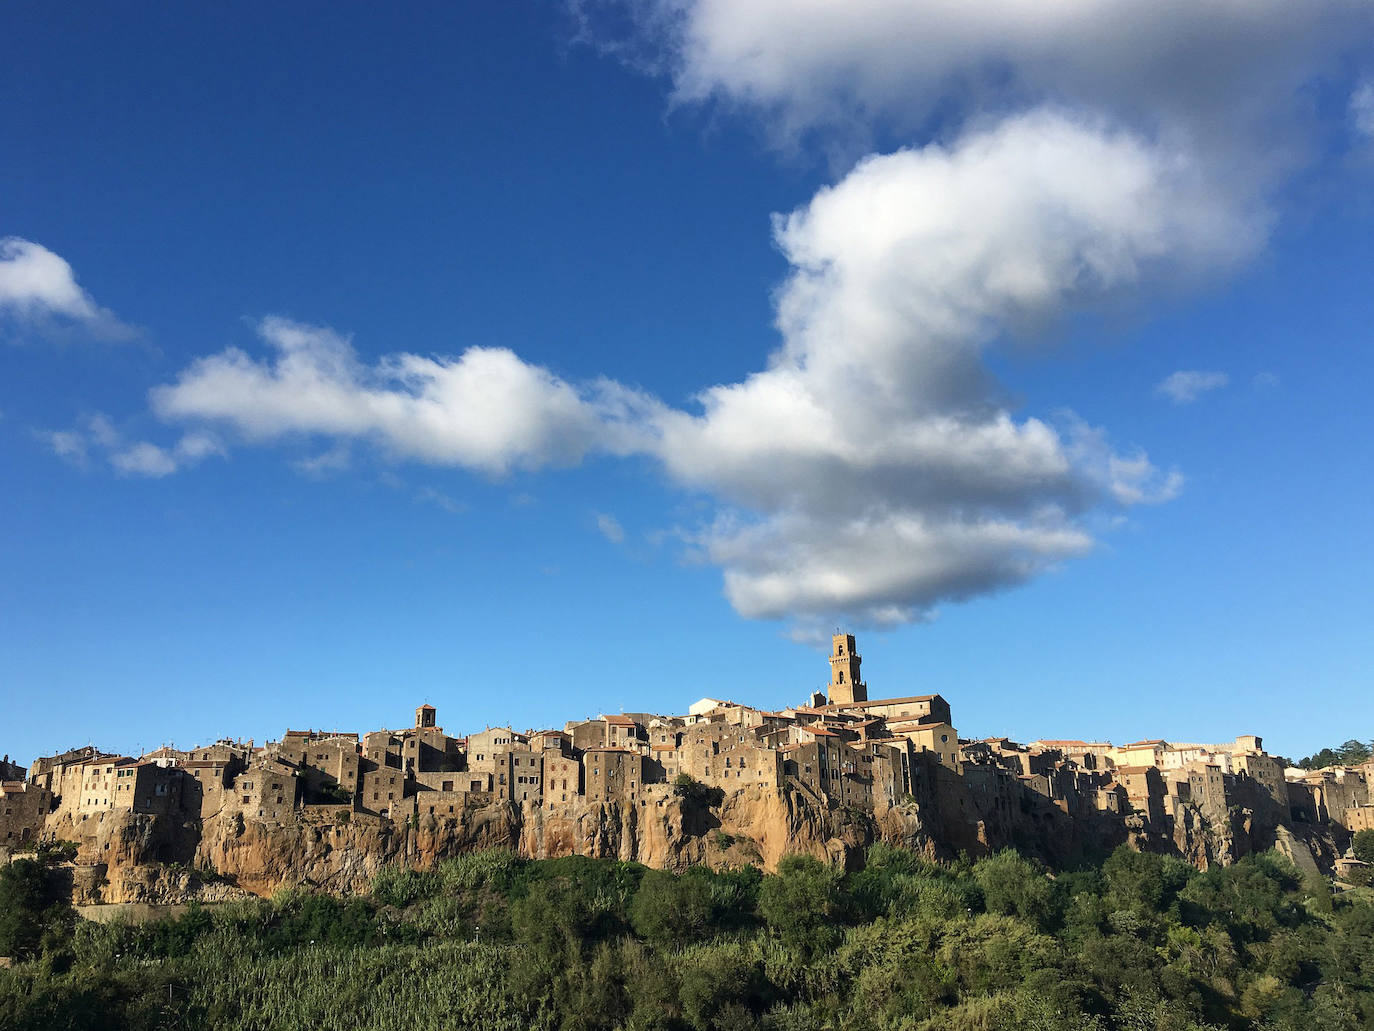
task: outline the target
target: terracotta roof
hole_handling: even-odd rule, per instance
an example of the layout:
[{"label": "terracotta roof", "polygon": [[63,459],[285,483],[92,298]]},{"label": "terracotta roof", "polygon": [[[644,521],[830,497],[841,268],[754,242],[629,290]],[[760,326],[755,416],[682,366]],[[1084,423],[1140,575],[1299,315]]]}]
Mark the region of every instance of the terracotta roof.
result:
[{"label": "terracotta roof", "polygon": [[834,731],[820,725],[806,725],[800,729],[816,735],[838,737],[839,735]]},{"label": "terracotta roof", "polygon": [[635,721],[627,716],[617,715],[607,715],[600,718],[609,725],[624,726],[636,726]]},{"label": "terracotta roof", "polygon": [[1168,743],[1161,739],[1152,739],[1150,740],[1144,740],[1128,744],[1122,746],[1122,748],[1128,749],[1149,746],[1162,746]]},{"label": "terracotta roof", "polygon": [[1136,766],[1119,766],[1115,768],[1114,772],[1124,775],[1137,775],[1148,771],[1157,769],[1157,767],[1151,766],[1138,765]]}]

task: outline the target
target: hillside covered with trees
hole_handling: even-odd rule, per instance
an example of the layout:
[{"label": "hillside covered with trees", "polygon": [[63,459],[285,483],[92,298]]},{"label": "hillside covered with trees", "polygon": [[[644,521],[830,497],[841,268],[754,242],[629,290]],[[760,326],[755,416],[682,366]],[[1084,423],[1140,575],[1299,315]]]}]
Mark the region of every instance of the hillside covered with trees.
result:
[{"label": "hillside covered with trees", "polygon": [[757,870],[662,872],[631,864],[579,858],[524,862],[508,852],[474,852],[432,870],[386,869],[366,896],[347,899],[295,891],[264,900],[227,904],[136,927],[75,920],[52,883],[54,868],[21,859],[0,871],[0,951],[20,960],[0,975],[0,1027],[7,1029],[99,1028],[388,1029],[697,1029],[798,1031],[888,1029],[1350,1029],[1374,1027],[1374,902],[1364,890],[1335,899],[1272,852],[1203,873],[1172,859],[1120,849],[1096,867],[1052,873],[1009,851],[972,863],[936,864],[896,847],[874,845],[863,870],[846,874],[810,858],[788,857],[773,876]]}]

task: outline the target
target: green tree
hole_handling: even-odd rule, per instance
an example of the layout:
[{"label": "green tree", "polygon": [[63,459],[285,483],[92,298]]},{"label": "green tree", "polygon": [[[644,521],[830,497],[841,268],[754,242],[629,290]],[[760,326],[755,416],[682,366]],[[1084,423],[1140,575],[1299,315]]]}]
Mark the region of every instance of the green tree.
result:
[{"label": "green tree", "polygon": [[629,909],[630,921],[636,933],[649,941],[660,944],[687,942],[701,938],[710,927],[714,908],[711,886],[705,878],[693,876],[680,877],[665,871],[649,870],[643,877]]},{"label": "green tree", "polygon": [[1364,862],[1374,864],[1374,830],[1361,830],[1355,834],[1352,840],[1352,849],[1356,858]]},{"label": "green tree", "polygon": [[1042,867],[1011,850],[1005,850],[975,863],[973,874],[983,893],[985,907],[989,913],[1019,917],[1037,928],[1048,928],[1054,921],[1054,888]]},{"label": "green tree", "polygon": [[843,902],[840,887],[843,875],[841,871],[810,856],[788,855],[780,861],[776,875],[765,877],[760,889],[759,903],[761,913],[770,928],[790,947],[807,956],[815,955],[834,946],[842,934],[834,922]]},{"label": "green tree", "polygon": [[46,938],[48,946],[70,935],[71,907],[57,897],[49,870],[41,862],[20,858],[0,869],[0,955],[21,959],[31,958],[41,952]]},{"label": "green tree", "polygon": [[1362,764],[1370,758],[1370,747],[1361,741],[1352,739],[1346,741],[1335,750],[1341,764],[1352,766]]}]

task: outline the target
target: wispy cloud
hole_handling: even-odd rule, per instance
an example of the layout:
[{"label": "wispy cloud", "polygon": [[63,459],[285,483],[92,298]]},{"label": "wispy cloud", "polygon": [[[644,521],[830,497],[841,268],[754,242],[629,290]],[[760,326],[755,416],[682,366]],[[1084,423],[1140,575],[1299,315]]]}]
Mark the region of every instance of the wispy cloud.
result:
[{"label": "wispy cloud", "polygon": [[1206,393],[1226,387],[1229,383],[1229,375],[1223,372],[1188,370],[1181,370],[1173,373],[1158,384],[1155,392],[1179,405],[1193,403]]},{"label": "wispy cloud", "polygon": [[614,544],[622,543],[625,539],[625,531],[619,522],[613,515],[599,512],[596,516],[596,526],[601,535]]},{"label": "wispy cloud", "polygon": [[300,472],[312,478],[325,478],[350,469],[352,462],[351,449],[344,443],[339,443],[316,455],[298,459],[293,462],[294,467]]},{"label": "wispy cloud", "polygon": [[416,500],[433,505],[450,514],[457,515],[467,512],[468,506],[464,503],[456,500],[436,488],[428,486],[424,486],[417,489],[415,493]]},{"label": "wispy cloud", "polygon": [[1357,132],[1366,137],[1374,138],[1374,81],[1366,80],[1358,86],[1351,96],[1349,106],[1351,121]]},{"label": "wispy cloud", "polygon": [[55,431],[35,431],[36,436],[57,456],[79,468],[88,468],[93,460],[101,460],[121,474],[153,478],[161,478],[196,464],[211,456],[223,456],[226,452],[217,438],[208,432],[199,430],[184,433],[173,445],[165,446],[146,441],[129,440],[102,414],[98,413],[85,419],[77,428]]}]

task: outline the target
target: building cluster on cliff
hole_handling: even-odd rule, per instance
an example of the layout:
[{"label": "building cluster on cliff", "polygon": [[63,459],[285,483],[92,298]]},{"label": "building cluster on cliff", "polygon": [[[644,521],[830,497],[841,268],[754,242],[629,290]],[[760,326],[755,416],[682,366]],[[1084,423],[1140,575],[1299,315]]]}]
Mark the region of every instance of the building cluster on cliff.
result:
[{"label": "building cluster on cliff", "polygon": [[90,746],[37,760],[26,770],[5,760],[0,766],[0,848],[13,851],[120,811],[175,817],[285,823],[324,814],[411,823],[462,817],[469,809],[507,803],[531,813],[600,803],[642,808],[675,805],[675,787],[683,776],[723,792],[794,792],[815,806],[874,814],[912,803],[953,847],[974,849],[1014,841],[1025,828],[1066,817],[1181,846],[1192,826],[1233,824],[1240,814],[1263,821],[1333,824],[1350,831],[1374,827],[1374,765],[1309,773],[1289,768],[1263,751],[1260,737],[1246,735],[1226,744],[1184,744],[1150,740],[1117,746],[1107,742],[960,740],[947,701],[937,694],[869,700],[853,635],[837,634],[831,643],[829,691],[812,695],[806,704],[769,712],[728,700],[704,698],[679,716],[627,712],[524,733],[503,726],[456,737],[444,732],[431,705],[419,707],[412,727],[363,734],[291,730],[267,745],[225,740],[188,750],[164,747],[137,758],[103,753]]}]

